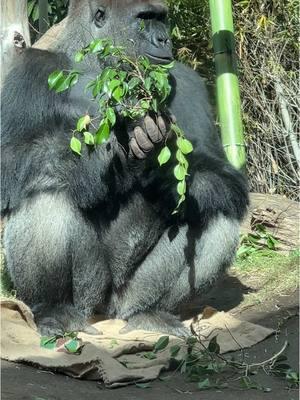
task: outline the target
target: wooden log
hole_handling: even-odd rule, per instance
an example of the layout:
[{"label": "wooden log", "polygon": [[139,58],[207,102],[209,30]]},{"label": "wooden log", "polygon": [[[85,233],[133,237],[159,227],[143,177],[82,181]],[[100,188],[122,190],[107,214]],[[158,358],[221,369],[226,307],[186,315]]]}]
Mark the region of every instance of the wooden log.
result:
[{"label": "wooden log", "polygon": [[242,225],[241,230],[242,234],[255,233],[255,225],[260,224],[266,228],[278,242],[277,247],[276,245],[277,250],[284,252],[300,248],[299,210],[300,212],[299,203],[279,195],[275,195],[255,193],[250,193],[250,205],[248,213]]},{"label": "wooden log", "polygon": [[64,20],[57,24],[52,26],[33,46],[33,47],[41,49],[49,49],[53,46],[60,34],[63,30],[65,26],[67,19],[66,17]]}]

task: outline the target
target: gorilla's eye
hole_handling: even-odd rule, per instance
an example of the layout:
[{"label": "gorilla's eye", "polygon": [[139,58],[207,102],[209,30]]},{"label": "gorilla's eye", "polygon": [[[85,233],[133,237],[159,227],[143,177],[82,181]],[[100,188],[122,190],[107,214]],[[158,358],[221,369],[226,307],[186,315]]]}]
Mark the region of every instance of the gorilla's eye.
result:
[{"label": "gorilla's eye", "polygon": [[105,17],[105,9],[102,7],[98,9],[96,13],[94,18],[96,26],[101,27],[103,24]]},{"label": "gorilla's eye", "polygon": [[140,12],[137,16],[138,19],[147,20],[156,20],[160,21],[164,23],[166,20],[167,16],[167,12],[163,10],[164,11],[146,11]]},{"label": "gorilla's eye", "polygon": [[137,16],[137,18],[145,20],[155,19],[157,17],[156,13],[148,11],[144,12],[140,12]]}]

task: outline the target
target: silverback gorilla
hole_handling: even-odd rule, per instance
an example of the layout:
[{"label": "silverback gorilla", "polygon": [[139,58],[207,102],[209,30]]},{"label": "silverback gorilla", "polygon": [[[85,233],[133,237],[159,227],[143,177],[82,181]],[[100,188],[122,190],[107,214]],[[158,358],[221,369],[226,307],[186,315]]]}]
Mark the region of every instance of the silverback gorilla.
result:
[{"label": "silverback gorilla", "polygon": [[[71,69],[75,52],[91,42],[92,38],[111,38],[118,44],[125,45],[129,55],[146,55],[154,63],[169,63],[172,58],[172,50],[167,28],[167,9],[161,1],[97,0],[71,0],[66,27],[50,51],[29,48],[17,58],[3,85],[2,96],[2,211],[6,221],[4,239],[8,270],[19,298],[31,306],[40,332],[49,335],[75,330],[95,333],[86,321],[95,312],[105,312],[108,316],[125,319],[127,324],[123,332],[138,328],[186,336],[185,329],[175,315],[178,306],[192,297],[204,293],[232,262],[239,238],[239,225],[248,204],[247,184],[244,177],[227,163],[212,117],[205,87],[200,77],[194,71],[177,62],[171,73],[172,89],[168,107],[195,147],[189,159],[190,167],[187,197],[178,216],[171,214],[177,203],[176,183],[172,174],[172,165],[158,166],[157,155],[168,134],[169,125],[165,116],[156,119],[151,115],[134,125],[120,117],[109,141],[92,151],[87,151],[80,157],[70,151],[69,140],[78,118],[88,112],[92,117],[97,110],[96,104],[84,93],[85,79],[69,92],[59,94],[48,91],[47,78],[55,69]],[[96,58],[90,57],[81,66],[87,80],[96,75],[103,67]]]}]

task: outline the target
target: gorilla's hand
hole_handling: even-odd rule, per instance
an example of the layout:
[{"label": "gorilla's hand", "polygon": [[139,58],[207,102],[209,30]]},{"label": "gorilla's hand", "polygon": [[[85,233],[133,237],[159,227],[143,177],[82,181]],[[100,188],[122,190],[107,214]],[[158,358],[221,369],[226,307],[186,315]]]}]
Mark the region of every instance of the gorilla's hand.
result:
[{"label": "gorilla's hand", "polygon": [[141,159],[145,159],[150,152],[154,149],[155,144],[157,144],[167,140],[171,133],[170,130],[170,123],[175,122],[175,118],[173,115],[163,118],[162,116],[158,116],[155,121],[154,119],[147,115],[140,123],[133,128],[129,134],[130,138],[129,143],[129,157],[134,158]]}]

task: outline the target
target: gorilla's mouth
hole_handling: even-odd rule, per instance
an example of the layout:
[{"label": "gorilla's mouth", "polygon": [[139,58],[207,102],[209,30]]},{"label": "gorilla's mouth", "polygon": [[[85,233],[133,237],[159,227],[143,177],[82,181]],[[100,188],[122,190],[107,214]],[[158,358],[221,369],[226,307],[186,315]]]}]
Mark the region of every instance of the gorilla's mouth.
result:
[{"label": "gorilla's mouth", "polygon": [[167,64],[171,63],[174,59],[173,57],[169,56],[167,56],[163,57],[154,55],[150,53],[145,53],[145,54],[149,59],[152,62],[156,64]]}]

